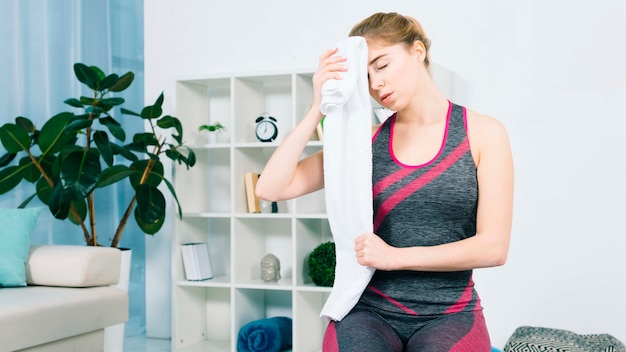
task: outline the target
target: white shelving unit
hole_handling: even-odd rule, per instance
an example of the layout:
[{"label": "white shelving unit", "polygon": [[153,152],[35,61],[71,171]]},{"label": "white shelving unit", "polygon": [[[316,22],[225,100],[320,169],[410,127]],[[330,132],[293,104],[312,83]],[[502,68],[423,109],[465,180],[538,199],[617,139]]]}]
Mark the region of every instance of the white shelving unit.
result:
[{"label": "white shelving unit", "polygon": [[[320,191],[297,199],[278,203],[278,213],[247,214],[244,181],[244,172],[260,172],[279,143],[304,115],[312,102],[312,71],[257,75],[237,75],[181,80],[177,82],[177,116],[182,120],[186,134],[185,138],[196,152],[197,164],[190,170],[175,170],[175,188],[184,212],[182,221],[177,219],[173,236],[173,321],[172,342],[174,350],[191,351],[236,351],[236,342],[240,328],[250,321],[277,316],[290,316],[293,320],[293,351],[320,351],[325,325],[319,318],[319,313],[331,289],[315,286],[308,276],[306,261],[310,252],[321,243],[332,240],[325,210],[324,192]],[[208,242],[214,278],[198,282],[185,281],[179,244],[189,242]],[[258,142],[254,134],[255,118],[266,112],[278,120],[279,133],[276,141],[268,143]],[[282,278],[276,283],[265,283],[261,278],[260,261],[269,252],[280,258]],[[198,126],[217,121],[224,125],[226,130],[216,135],[198,131]],[[321,142],[311,139],[304,154],[311,154],[323,148]]]}]

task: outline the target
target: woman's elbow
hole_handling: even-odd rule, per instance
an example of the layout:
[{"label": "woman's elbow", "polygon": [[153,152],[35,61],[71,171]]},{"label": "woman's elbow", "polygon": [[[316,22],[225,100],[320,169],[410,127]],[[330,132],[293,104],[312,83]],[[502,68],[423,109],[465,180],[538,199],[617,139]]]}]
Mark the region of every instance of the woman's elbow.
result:
[{"label": "woman's elbow", "polygon": [[502,266],[507,263],[508,256],[506,251],[500,253],[496,253],[492,259],[492,266],[495,267]]},{"label": "woman's elbow", "polygon": [[507,262],[508,256],[508,244],[498,244],[493,246],[492,250],[490,251],[489,260],[488,266],[493,267],[503,266]]},{"label": "woman's elbow", "polygon": [[257,198],[272,202],[277,201],[278,201],[277,196],[274,192],[271,192],[266,185],[260,182],[258,182],[255,188],[255,194]]}]

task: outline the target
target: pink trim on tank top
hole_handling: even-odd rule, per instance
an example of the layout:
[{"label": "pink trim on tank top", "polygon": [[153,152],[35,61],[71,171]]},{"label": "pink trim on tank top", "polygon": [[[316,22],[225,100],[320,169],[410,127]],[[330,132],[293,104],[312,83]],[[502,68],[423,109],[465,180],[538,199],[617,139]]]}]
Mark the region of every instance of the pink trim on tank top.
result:
[{"label": "pink trim on tank top", "polygon": [[399,308],[406,313],[410,315],[415,315],[417,317],[418,313],[412,310],[386,294],[380,290],[370,285],[369,284],[368,288],[392,304]]}]

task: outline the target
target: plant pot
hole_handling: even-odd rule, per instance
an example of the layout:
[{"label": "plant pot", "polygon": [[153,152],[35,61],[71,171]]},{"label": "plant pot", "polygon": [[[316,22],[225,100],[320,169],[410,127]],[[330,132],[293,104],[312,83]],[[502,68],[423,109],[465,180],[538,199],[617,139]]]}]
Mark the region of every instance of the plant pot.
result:
[{"label": "plant pot", "polygon": [[[104,337],[104,352],[118,352],[123,351],[125,322],[105,328]],[[120,248],[121,254],[120,278],[118,284],[114,286],[128,293],[131,266],[132,250],[127,248]]]}]

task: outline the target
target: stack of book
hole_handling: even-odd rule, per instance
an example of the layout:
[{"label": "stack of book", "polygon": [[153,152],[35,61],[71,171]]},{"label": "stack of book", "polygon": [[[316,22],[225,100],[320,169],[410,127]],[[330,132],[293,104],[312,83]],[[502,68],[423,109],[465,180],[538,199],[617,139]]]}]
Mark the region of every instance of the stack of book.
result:
[{"label": "stack of book", "polygon": [[259,178],[260,174],[253,172],[246,172],[244,175],[245,187],[247,210],[250,213],[261,213],[260,201],[258,197],[256,197],[255,192],[256,184]]},{"label": "stack of book", "polygon": [[204,242],[202,243],[186,243],[181,245],[181,251],[186,278],[188,281],[199,281],[213,278],[213,274],[209,255],[208,244]]}]

